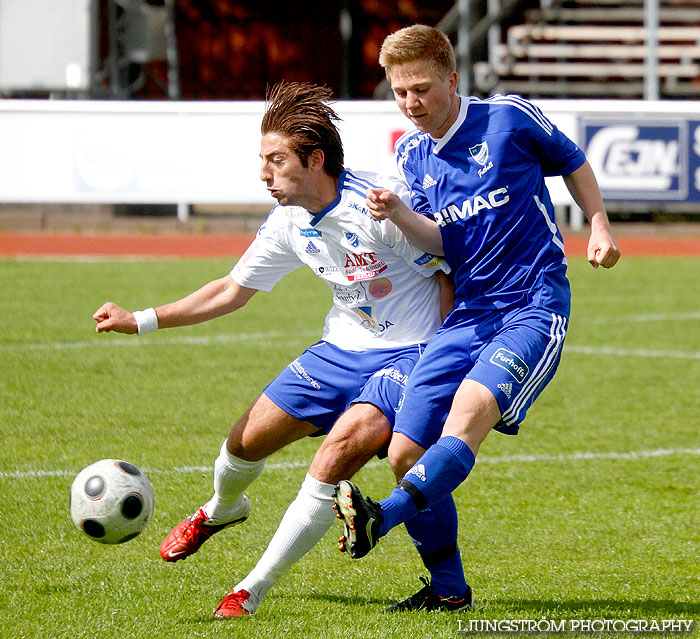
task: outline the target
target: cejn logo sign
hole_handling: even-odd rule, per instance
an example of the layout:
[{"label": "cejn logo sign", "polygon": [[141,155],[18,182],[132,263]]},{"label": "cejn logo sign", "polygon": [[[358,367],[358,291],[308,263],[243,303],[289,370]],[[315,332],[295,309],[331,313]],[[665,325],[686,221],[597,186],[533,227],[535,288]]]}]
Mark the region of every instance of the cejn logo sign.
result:
[{"label": "cejn logo sign", "polygon": [[691,182],[691,168],[688,157],[693,151],[690,146],[688,132],[691,123],[683,120],[665,121],[625,120],[602,120],[582,118],[581,122],[584,150],[595,173],[604,198],[633,201],[646,200],[658,200],[679,201],[693,199],[689,189]]}]

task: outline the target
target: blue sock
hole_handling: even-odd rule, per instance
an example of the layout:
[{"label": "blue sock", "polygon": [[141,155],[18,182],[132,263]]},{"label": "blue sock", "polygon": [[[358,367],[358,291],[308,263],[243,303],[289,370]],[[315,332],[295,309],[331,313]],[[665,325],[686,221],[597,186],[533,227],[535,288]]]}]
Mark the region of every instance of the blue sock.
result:
[{"label": "blue sock", "polygon": [[457,545],[458,525],[458,517],[454,500],[450,495],[427,510],[421,512],[405,522],[405,526],[431,576],[431,583],[435,594],[445,597],[461,597],[467,589],[460,553]]},{"label": "blue sock", "polygon": [[468,445],[458,438],[451,436],[444,436],[428,449],[424,454],[406,474],[399,484],[386,499],[380,502],[383,510],[384,520],[380,527],[379,535],[382,536],[398,524],[402,523],[451,494],[467,477],[475,462],[475,457]]},{"label": "blue sock", "polygon": [[392,528],[410,519],[418,514],[418,510],[413,502],[411,495],[405,491],[398,488],[394,488],[388,498],[379,502],[382,508],[382,513],[384,518],[379,529],[379,537],[386,535]]}]

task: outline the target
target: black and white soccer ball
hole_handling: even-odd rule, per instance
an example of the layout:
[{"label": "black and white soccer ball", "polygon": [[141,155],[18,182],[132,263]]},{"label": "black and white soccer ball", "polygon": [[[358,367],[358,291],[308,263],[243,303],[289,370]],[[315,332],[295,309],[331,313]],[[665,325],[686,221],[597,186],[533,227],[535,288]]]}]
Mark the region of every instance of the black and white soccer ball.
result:
[{"label": "black and white soccer ball", "polygon": [[103,544],[120,544],[134,538],[145,529],[152,516],[154,505],[153,489],[149,480],[139,468],[125,461],[113,459],[103,459],[84,468],[75,478],[71,487],[70,504],[71,516],[76,527],[92,539]]}]

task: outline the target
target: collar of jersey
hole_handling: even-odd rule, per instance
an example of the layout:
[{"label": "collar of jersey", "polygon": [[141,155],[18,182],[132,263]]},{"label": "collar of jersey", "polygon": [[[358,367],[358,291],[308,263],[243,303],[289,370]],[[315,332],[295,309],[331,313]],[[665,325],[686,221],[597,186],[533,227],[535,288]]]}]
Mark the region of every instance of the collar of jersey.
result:
[{"label": "collar of jersey", "polygon": [[341,172],[338,180],[337,195],[334,201],[318,213],[314,214],[310,223],[312,227],[316,225],[322,220],[325,215],[336,207],[337,207],[340,202],[342,196],[342,192],[346,176],[348,172],[345,170]]},{"label": "collar of jersey", "polygon": [[470,100],[469,97],[460,96],[460,107],[457,119],[455,121],[442,138],[434,139],[431,135],[431,139],[435,142],[435,146],[432,151],[436,155],[450,140],[466,119],[467,112]]}]

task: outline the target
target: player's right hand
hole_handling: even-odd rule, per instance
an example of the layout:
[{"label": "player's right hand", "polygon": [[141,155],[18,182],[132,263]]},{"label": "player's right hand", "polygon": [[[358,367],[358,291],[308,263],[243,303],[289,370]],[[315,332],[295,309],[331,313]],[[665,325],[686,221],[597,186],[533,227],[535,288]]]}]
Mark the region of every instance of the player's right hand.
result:
[{"label": "player's right hand", "polygon": [[111,302],[107,302],[96,311],[93,315],[93,319],[97,322],[96,331],[98,333],[115,331],[113,332],[128,334],[136,334],[138,329],[137,323],[133,313],[122,308]]},{"label": "player's right hand", "polygon": [[368,206],[370,214],[374,219],[379,220],[390,219],[398,213],[398,206],[402,203],[399,197],[393,192],[387,189],[381,188],[368,188],[366,193],[367,197],[366,202]]}]

